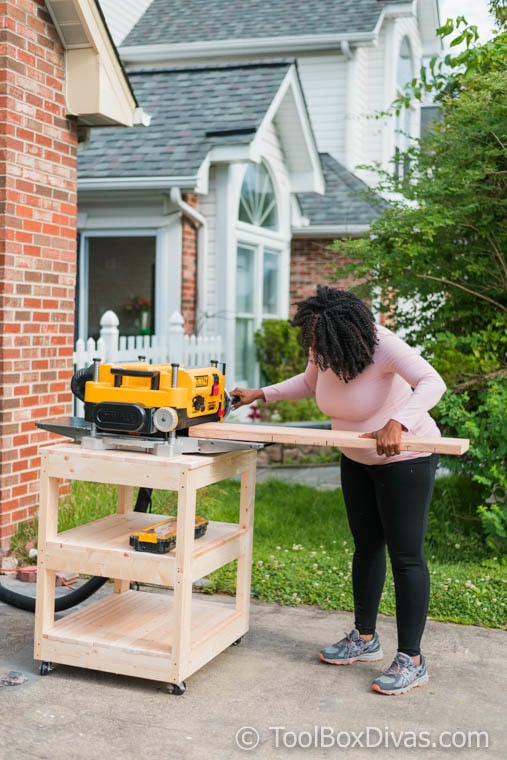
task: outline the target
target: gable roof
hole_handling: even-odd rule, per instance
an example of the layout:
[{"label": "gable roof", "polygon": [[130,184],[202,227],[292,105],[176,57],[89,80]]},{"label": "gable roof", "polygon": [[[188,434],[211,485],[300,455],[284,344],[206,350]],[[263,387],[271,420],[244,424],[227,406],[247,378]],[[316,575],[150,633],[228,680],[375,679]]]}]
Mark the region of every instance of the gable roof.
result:
[{"label": "gable roof", "polygon": [[173,0],[154,0],[123,42],[124,46],[189,43],[205,40],[247,39],[257,38],[338,34],[350,35],[373,32],[378,24],[384,7],[394,4],[388,0],[306,0],[302,3],[291,0],[277,0],[273,4],[262,0]]},{"label": "gable roof", "polygon": [[[80,151],[78,159],[79,188],[113,188],[168,187],[174,185],[187,189],[199,189],[206,193],[207,160],[218,152],[225,161],[234,149],[236,159],[249,160],[248,151],[279,93],[289,77],[294,89],[295,67],[291,61],[274,61],[255,64],[198,66],[190,68],[170,68],[130,71],[129,76],[136,95],[152,116],[150,128],[119,131],[113,128],[94,130],[86,147]],[[312,160],[323,185],[316,147],[310,130],[310,137],[306,136],[306,146],[299,143],[299,151],[295,152],[295,172],[312,171]],[[301,147],[307,150],[309,140],[315,156],[308,155],[307,165],[301,165]],[[300,189],[317,189],[319,185],[306,179]],[[285,102],[280,104],[282,122]]]},{"label": "gable roof", "polygon": [[321,153],[320,157],[325,180],[325,196],[314,193],[298,193],[298,199],[302,215],[308,219],[309,226],[292,230],[295,236],[300,236],[325,237],[340,233],[347,234],[359,233],[365,231],[373,221],[379,217],[382,209],[387,204],[379,196],[375,199],[371,199],[371,195],[367,195],[368,187],[365,183],[327,153]]}]

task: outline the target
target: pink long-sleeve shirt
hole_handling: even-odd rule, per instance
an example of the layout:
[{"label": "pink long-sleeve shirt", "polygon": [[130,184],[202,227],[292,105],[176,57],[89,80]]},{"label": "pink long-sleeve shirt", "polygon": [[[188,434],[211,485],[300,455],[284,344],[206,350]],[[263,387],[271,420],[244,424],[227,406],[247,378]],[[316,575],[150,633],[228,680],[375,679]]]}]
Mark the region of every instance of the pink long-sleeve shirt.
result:
[{"label": "pink long-sleeve shirt", "polygon": [[[291,400],[314,396],[321,411],[330,417],[332,428],[338,430],[351,430],[362,433],[370,433],[380,429],[391,419],[398,420],[409,434],[417,436],[439,436],[440,432],[429,411],[439,401],[446,389],[445,383],[433,367],[412,348],[392,332],[383,326],[377,326],[378,343],[375,350],[373,363],[365,368],[357,377],[347,383],[341,380],[330,368],[322,372],[314,362],[309,361],[305,372],[281,382],[263,388],[265,401]],[[375,449],[354,449],[342,448],[343,453],[352,460],[366,464],[381,465],[428,455],[411,452],[402,452],[394,457],[378,456]]]}]

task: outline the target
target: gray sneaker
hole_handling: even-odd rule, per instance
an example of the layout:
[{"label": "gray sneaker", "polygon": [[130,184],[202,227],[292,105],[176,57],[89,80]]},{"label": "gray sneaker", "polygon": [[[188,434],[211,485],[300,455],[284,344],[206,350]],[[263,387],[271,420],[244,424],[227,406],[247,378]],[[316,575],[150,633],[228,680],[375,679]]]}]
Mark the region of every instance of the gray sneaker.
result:
[{"label": "gray sneaker", "polygon": [[372,689],[377,692],[388,695],[396,695],[403,694],[415,687],[424,685],[428,682],[429,678],[426,667],[426,661],[422,654],[420,665],[415,665],[410,657],[404,653],[398,652],[390,666],[378,677],[373,682]]},{"label": "gray sneaker", "polygon": [[375,661],[380,660],[384,657],[381,647],[379,638],[376,632],[372,639],[367,641],[361,638],[357,630],[353,629],[345,638],[319,652],[319,658],[324,662],[335,665],[346,665],[351,664],[357,661]]}]

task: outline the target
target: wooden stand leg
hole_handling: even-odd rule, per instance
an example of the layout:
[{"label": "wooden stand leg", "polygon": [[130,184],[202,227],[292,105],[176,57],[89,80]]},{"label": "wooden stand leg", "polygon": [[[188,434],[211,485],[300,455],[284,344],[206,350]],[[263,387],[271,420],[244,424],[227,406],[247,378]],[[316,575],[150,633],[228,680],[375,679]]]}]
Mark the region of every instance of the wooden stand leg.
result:
[{"label": "wooden stand leg", "polygon": [[[133,496],[134,488],[131,486],[118,485],[117,512],[119,514],[125,514],[133,508]],[[130,582],[127,580],[114,579],[114,593],[121,593],[129,590],[130,586]]]},{"label": "wooden stand leg", "polygon": [[248,469],[242,472],[241,477],[240,504],[240,516],[239,521],[241,528],[246,530],[246,542],[243,550],[238,558],[236,601],[236,610],[245,618],[245,627],[248,628],[249,618],[251,582],[251,571],[253,540],[253,528],[256,473],[256,461],[254,460]]},{"label": "wooden stand leg", "polygon": [[56,537],[57,533],[58,506],[59,490],[57,478],[50,478],[44,470],[41,478],[39,520],[38,555],[36,604],[34,642],[34,658],[42,659],[41,647],[43,636],[54,623],[56,571],[47,569],[43,559],[47,541]]},{"label": "wooden stand leg", "polygon": [[174,594],[174,615],[179,624],[175,625],[172,652],[172,673],[168,678],[176,683],[182,680],[181,674],[187,670],[190,656],[191,613],[192,595],[192,560],[194,541],[194,532],[196,509],[196,486],[191,473],[186,472],[181,475],[178,497],[177,526],[177,540],[175,554],[176,560]]}]

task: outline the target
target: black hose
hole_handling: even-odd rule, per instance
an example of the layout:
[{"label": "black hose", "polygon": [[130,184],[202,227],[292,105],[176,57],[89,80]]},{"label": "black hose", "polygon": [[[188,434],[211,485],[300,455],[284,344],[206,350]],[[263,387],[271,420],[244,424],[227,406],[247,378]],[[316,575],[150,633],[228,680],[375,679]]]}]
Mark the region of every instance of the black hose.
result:
[{"label": "black hose", "polygon": [[87,381],[93,380],[94,376],[94,365],[93,364],[85,368],[78,370],[73,376],[71,380],[71,388],[72,392],[80,401],[84,402],[85,396],[85,386]]},{"label": "black hose", "polygon": [[[68,609],[84,601],[102,587],[109,579],[101,576],[94,576],[87,581],[80,587],[64,595],[55,598],[55,612],[60,612]],[[0,601],[20,609],[31,612],[35,612],[35,607],[36,601],[33,596],[21,594],[7,588],[0,583]],[[144,512],[151,511],[151,503],[152,489],[141,487],[139,489],[135,506],[133,511]]]},{"label": "black hose", "polygon": [[[64,611],[82,602],[98,590],[107,582],[108,578],[95,576],[73,591],[61,596],[55,597],[55,612]],[[31,596],[18,593],[8,589],[0,583],[0,601],[23,610],[31,612],[35,612],[35,598]]]}]

